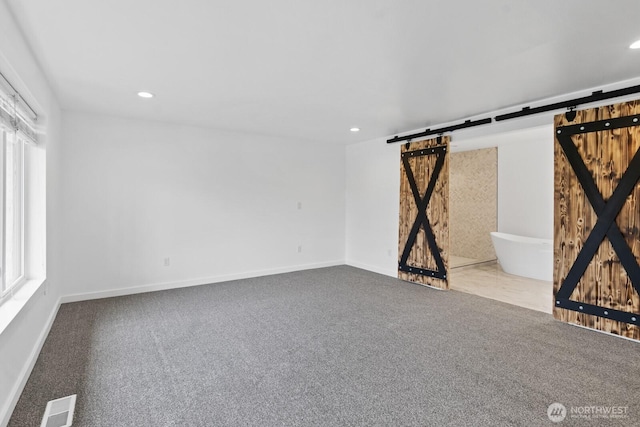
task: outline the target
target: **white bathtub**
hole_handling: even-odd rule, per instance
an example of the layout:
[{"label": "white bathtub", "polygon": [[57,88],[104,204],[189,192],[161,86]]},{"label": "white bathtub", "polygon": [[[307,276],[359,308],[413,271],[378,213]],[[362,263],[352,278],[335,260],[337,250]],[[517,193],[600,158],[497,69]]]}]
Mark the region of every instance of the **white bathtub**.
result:
[{"label": "white bathtub", "polygon": [[553,241],[551,240],[527,237],[497,232],[491,232],[491,237],[496,254],[501,267],[506,273],[542,280],[553,281]]}]

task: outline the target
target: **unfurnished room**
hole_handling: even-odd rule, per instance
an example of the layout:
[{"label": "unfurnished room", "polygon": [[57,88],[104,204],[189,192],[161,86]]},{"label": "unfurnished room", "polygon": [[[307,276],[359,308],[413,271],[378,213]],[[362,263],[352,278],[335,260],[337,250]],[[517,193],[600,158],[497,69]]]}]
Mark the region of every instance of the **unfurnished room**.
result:
[{"label": "unfurnished room", "polygon": [[640,424],[640,2],[469,0],[272,1],[0,0],[0,427],[140,426],[634,426]]}]

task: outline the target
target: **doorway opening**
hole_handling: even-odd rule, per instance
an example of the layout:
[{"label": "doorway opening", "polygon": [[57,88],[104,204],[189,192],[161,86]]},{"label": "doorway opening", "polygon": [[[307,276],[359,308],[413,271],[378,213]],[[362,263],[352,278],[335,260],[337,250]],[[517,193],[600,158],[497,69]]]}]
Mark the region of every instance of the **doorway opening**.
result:
[{"label": "doorway opening", "polygon": [[[457,290],[548,313],[552,313],[553,303],[552,280],[543,280],[507,273],[496,255],[490,232],[500,231],[518,236],[550,239],[553,234],[553,136],[551,126],[543,126],[470,139],[453,139],[450,160],[450,289]],[[548,259],[549,268],[554,260],[550,251]]]}]

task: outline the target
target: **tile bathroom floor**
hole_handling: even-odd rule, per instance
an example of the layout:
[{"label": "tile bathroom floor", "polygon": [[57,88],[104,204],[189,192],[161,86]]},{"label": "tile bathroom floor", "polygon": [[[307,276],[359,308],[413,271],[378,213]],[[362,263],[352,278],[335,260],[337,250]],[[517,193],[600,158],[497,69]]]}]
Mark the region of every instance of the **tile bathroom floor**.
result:
[{"label": "tile bathroom floor", "polygon": [[450,278],[450,289],[469,293],[531,309],[548,313],[552,313],[553,299],[553,282],[538,280],[508,274],[502,271],[498,263],[494,262],[451,269],[449,274]]}]

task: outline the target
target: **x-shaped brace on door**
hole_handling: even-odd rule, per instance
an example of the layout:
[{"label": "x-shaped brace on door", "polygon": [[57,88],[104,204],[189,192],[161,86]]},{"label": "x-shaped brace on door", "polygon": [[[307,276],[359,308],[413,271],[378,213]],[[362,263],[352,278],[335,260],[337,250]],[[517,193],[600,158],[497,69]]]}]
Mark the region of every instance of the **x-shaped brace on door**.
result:
[{"label": "x-shaped brace on door", "polygon": [[[399,263],[399,270],[409,273],[422,275],[439,279],[446,280],[446,271],[427,213],[427,208],[444,163],[447,149],[446,145],[441,146],[435,146],[402,153],[402,160],[404,168],[418,211],[417,215],[409,234]],[[420,195],[409,161],[410,157],[437,155],[436,162],[432,173],[424,196]],[[412,248],[416,242],[419,231],[421,227],[424,229],[428,245],[437,267],[437,271],[409,265],[407,263]]]},{"label": "x-shaped brace on door", "polygon": [[611,197],[606,202],[598,189],[591,172],[587,168],[572,139],[573,135],[631,127],[640,125],[640,116],[630,116],[561,127],[556,128],[556,136],[598,219],[556,295],[555,305],[562,308],[637,325],[639,314],[613,309],[571,300],[570,297],[597,251],[606,236],[609,240],[636,291],[640,294],[640,267],[615,220],[640,178],[640,149],[636,152]]}]

